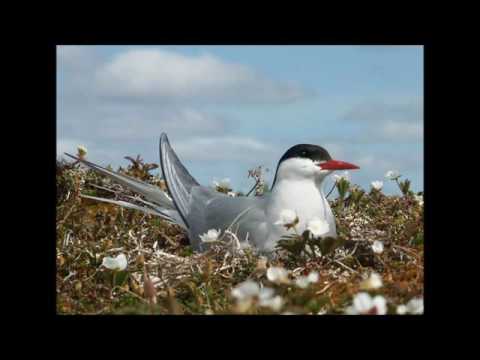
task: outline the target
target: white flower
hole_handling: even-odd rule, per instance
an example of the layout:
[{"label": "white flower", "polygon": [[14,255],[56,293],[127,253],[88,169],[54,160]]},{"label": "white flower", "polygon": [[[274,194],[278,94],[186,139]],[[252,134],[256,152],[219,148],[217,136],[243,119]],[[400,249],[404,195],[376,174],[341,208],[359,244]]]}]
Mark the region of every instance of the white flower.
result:
[{"label": "white flower", "polygon": [[413,314],[423,314],[424,310],[424,303],[423,298],[412,298],[407,304],[408,313]]},{"label": "white flower", "polygon": [[292,210],[288,209],[285,209],[280,212],[280,219],[275,222],[274,224],[279,225],[288,225],[292,224],[296,221],[297,217],[296,213]]},{"label": "white flower", "polygon": [[392,180],[394,180],[400,177],[401,176],[399,172],[395,170],[390,170],[385,174],[385,178]]},{"label": "white flower", "polygon": [[353,300],[353,304],[346,309],[346,313],[350,315],[385,315],[387,312],[386,299],[382,296],[378,295],[373,298],[367,293],[363,292],[356,294]]},{"label": "white flower", "polygon": [[311,220],[310,220],[307,225],[307,229],[316,237],[322,236],[323,235],[329,232],[330,228],[329,227],[329,223],[324,220],[316,218],[315,218]]},{"label": "white flower", "polygon": [[421,206],[423,206],[424,202],[423,197],[423,195],[414,195],[415,199],[419,204]]},{"label": "white flower", "polygon": [[111,270],[120,271],[125,270],[128,264],[126,256],[123,254],[119,254],[118,256],[114,258],[110,257],[104,257],[102,261],[102,265],[107,268]]},{"label": "white flower", "polygon": [[360,288],[364,290],[369,290],[381,288],[383,285],[382,278],[379,274],[375,273],[371,273],[369,278],[365,280],[360,283]]},{"label": "white flower", "polygon": [[87,148],[83,145],[78,145],[77,148],[77,150],[79,157],[84,157],[87,153]]},{"label": "white flower", "polygon": [[274,311],[278,311],[282,308],[284,301],[282,297],[278,295],[277,296],[270,298],[260,299],[260,306],[267,307],[273,310]]},{"label": "white flower", "polygon": [[218,237],[220,234],[220,230],[212,229],[211,229],[207,231],[209,232],[202,234],[204,235],[199,235],[200,238],[202,242],[207,243],[209,243],[217,241]]},{"label": "white flower", "polygon": [[233,297],[240,301],[249,299],[253,297],[258,295],[260,291],[259,285],[255,282],[251,280],[248,280],[238,285],[234,288],[233,288],[231,293]]},{"label": "white flower", "polygon": [[333,176],[336,182],[340,181],[342,179],[347,180],[345,181],[349,181],[349,173],[348,171],[344,171],[343,175],[334,174]]},{"label": "white flower", "polygon": [[317,315],[323,315],[327,314],[327,309],[325,308],[320,309],[317,313]]},{"label": "white flower", "polygon": [[304,289],[308,287],[311,283],[315,283],[319,281],[319,276],[318,272],[313,271],[315,272],[311,272],[308,276],[300,276],[295,279],[295,285],[300,288]]},{"label": "white flower", "polygon": [[400,315],[411,314],[423,314],[424,311],[423,298],[412,298],[406,305],[400,304],[402,305],[397,306],[396,312]]},{"label": "white flower", "polygon": [[238,308],[242,311],[246,311],[252,305],[253,301],[257,301],[260,306],[264,307],[268,307],[275,311],[279,311],[283,305],[283,299],[279,296],[274,296],[274,290],[270,288],[266,287],[261,288],[257,283],[251,280],[247,280],[234,288],[231,293],[233,297],[237,299],[237,304]]},{"label": "white flower", "polygon": [[309,273],[308,277],[307,275],[308,280],[310,283],[314,283],[318,282],[319,278],[319,276],[318,272],[314,271],[310,273]]},{"label": "white flower", "polygon": [[376,240],[372,243],[374,244],[371,246],[374,253],[379,254],[383,253],[384,249],[384,247],[383,242]]},{"label": "white flower", "polygon": [[308,287],[310,283],[308,280],[308,277],[304,276],[299,276],[299,277],[295,279],[295,285],[300,288],[304,289]]},{"label": "white flower", "polygon": [[231,197],[235,197],[236,195],[236,193],[230,191],[230,192],[227,193],[227,195]]},{"label": "white flower", "polygon": [[231,183],[230,185],[230,180],[229,178],[225,178],[219,181],[214,180],[213,183],[215,186],[223,189],[230,189]]},{"label": "white flower", "polygon": [[286,284],[290,282],[289,278],[288,277],[288,272],[286,269],[279,267],[269,267],[266,274],[268,280],[272,282],[280,284],[280,283],[284,283]]},{"label": "white flower", "polygon": [[383,185],[383,182],[381,181],[375,181],[371,182],[372,189],[373,188],[378,191],[382,189]]}]

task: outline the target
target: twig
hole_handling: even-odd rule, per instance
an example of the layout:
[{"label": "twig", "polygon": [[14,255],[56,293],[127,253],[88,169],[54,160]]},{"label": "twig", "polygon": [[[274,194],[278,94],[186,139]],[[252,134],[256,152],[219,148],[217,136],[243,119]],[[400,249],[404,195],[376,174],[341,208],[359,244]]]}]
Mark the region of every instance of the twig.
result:
[{"label": "twig", "polygon": [[167,258],[173,259],[180,262],[185,262],[186,260],[186,259],[175,255],[164,252],[160,250],[158,250],[154,252],[156,253],[154,254],[159,255],[166,257]]},{"label": "twig", "polygon": [[74,203],[69,209],[63,219],[58,222],[57,224],[57,228],[58,230],[59,226],[63,224],[71,214],[75,208],[76,207],[76,203]]},{"label": "twig", "polygon": [[336,280],[334,280],[322,289],[316,292],[316,293],[314,294],[319,295],[325,292],[326,291],[332,286],[336,283]]},{"label": "twig", "polygon": [[345,268],[355,273],[359,274],[359,272],[349,267],[338,260],[335,260],[333,261]]},{"label": "twig", "polygon": [[392,245],[393,247],[403,251],[407,253],[407,255],[410,255],[416,258],[417,260],[419,257],[420,256],[411,250],[402,246],[396,245]]},{"label": "twig", "polygon": [[129,290],[127,290],[119,286],[116,286],[112,288],[112,292],[117,289],[118,289],[124,292],[129,293],[129,294],[134,296],[145,303],[150,303],[142,297]]},{"label": "twig", "polygon": [[328,198],[328,196],[332,193],[336,186],[337,182],[335,182],[333,186],[329,192],[327,193],[326,198]]},{"label": "twig", "polygon": [[262,180],[258,179],[260,180],[256,180],[256,182],[254,186],[252,188],[246,195],[248,197],[256,188],[260,182]]}]

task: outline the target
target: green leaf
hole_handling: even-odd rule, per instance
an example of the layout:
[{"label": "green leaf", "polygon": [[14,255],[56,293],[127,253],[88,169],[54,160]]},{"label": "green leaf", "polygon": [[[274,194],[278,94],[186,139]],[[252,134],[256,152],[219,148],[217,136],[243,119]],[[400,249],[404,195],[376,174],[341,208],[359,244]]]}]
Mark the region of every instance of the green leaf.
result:
[{"label": "green leaf", "polygon": [[423,232],[420,232],[410,241],[411,245],[416,245],[414,246],[423,245],[424,243],[424,236]]},{"label": "green leaf", "polygon": [[124,284],[128,277],[129,273],[126,271],[117,271],[115,275],[115,286],[121,286]]}]

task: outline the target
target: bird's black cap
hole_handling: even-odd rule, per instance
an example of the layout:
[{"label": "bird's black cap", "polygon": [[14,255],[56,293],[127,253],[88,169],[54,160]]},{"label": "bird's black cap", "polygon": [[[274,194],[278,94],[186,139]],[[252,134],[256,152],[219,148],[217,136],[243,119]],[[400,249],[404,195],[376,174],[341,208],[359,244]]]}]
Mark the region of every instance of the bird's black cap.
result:
[{"label": "bird's black cap", "polygon": [[277,176],[278,169],[281,163],[286,160],[292,158],[306,158],[310,159],[314,161],[328,161],[332,159],[330,155],[327,150],[320,146],[311,144],[298,144],[288,149],[278,162],[277,168],[272,186],[273,189]]},{"label": "bird's black cap", "polygon": [[332,159],[330,155],[327,150],[322,147],[317,145],[307,144],[299,144],[292,147],[288,150],[286,152],[279,161],[279,166],[281,162],[290,158],[308,158],[314,161],[327,161]]}]

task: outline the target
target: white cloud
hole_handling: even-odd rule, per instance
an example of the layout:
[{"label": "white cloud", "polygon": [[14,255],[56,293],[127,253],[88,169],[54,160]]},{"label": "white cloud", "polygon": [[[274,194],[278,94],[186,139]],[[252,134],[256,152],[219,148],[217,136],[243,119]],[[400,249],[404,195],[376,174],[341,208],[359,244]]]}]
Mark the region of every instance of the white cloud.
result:
[{"label": "white cloud", "polygon": [[367,142],[373,143],[376,142],[417,142],[423,140],[423,98],[413,98],[386,99],[383,101],[367,101],[353,106],[340,118],[362,126],[356,138],[351,140],[358,143]]},{"label": "white cloud", "polygon": [[412,140],[423,141],[423,123],[405,123],[392,121],[388,121],[380,127],[380,134],[384,136],[386,139],[407,140]]},{"label": "white cloud", "polygon": [[301,87],[291,84],[277,82],[264,77],[252,69],[244,65],[226,62],[214,56],[207,54],[196,56],[186,56],[175,52],[157,49],[140,49],[121,53],[112,60],[99,68],[96,74],[96,87],[100,94],[109,97],[127,99],[146,99],[178,101],[185,100],[251,102],[289,102],[305,96],[305,92]]},{"label": "white cloud", "polygon": [[381,100],[378,99],[355,104],[342,117],[342,119],[360,122],[375,122],[388,121],[411,122],[419,122],[423,121],[423,98],[403,98],[395,99],[390,98]]},{"label": "white cloud", "polygon": [[269,158],[275,152],[272,146],[250,137],[242,137],[227,136],[223,137],[198,137],[186,140],[172,142],[175,150],[183,160],[218,160],[247,161],[253,159],[257,160]]},{"label": "white cloud", "polygon": [[135,140],[135,141],[156,138],[163,132],[167,133],[174,136],[179,135],[186,137],[194,135],[217,134],[223,133],[225,129],[225,124],[224,120],[221,116],[189,108],[169,108],[161,109],[154,107],[133,107],[124,107],[121,112],[116,108],[108,109],[104,109],[103,115],[98,121],[89,123],[87,127],[96,131],[98,136],[99,135],[106,140],[122,140],[126,141]]}]

